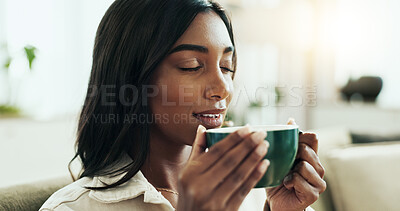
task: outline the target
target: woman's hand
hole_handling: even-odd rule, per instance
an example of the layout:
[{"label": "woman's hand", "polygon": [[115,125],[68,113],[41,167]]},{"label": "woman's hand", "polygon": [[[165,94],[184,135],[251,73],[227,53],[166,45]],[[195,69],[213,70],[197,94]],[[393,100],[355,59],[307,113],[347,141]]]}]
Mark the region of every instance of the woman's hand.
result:
[{"label": "woman's hand", "polygon": [[[317,154],[318,150],[318,140],[315,133],[304,133],[299,136],[299,146],[296,158],[298,162],[284,180],[283,184],[274,188],[266,188],[267,196],[266,208],[269,205],[270,210],[275,211],[285,210],[286,211],[296,211],[303,210],[316,201],[321,193],[325,191],[326,187],[326,182],[322,179],[325,171],[321,163]],[[289,120],[289,124],[295,125],[294,120]]]},{"label": "woman's hand", "polygon": [[177,210],[237,210],[248,193],[252,189],[265,173],[269,165],[269,161],[263,159],[267,152],[268,146],[268,142],[264,140],[266,136],[266,131],[261,131],[250,134],[249,128],[245,127],[231,134],[224,139],[214,145],[206,152],[205,128],[200,125],[194,142],[192,152],[187,164],[179,176],[179,196]]}]

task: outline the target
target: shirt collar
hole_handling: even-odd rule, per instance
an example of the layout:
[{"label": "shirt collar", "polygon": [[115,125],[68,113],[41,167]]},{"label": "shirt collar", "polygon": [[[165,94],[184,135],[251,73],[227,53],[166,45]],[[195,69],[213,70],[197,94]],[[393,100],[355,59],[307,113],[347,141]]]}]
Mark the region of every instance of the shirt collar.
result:
[{"label": "shirt collar", "polygon": [[[139,172],[133,177],[125,183],[117,187],[104,190],[90,190],[89,197],[95,200],[105,203],[113,203],[135,198],[144,195],[144,202],[147,203],[160,204],[164,204],[174,209],[168,200],[159,192],[156,189],[151,183],[149,183],[141,171],[137,171]],[[123,177],[126,173],[116,176],[99,176],[93,177],[91,187],[99,187],[104,186],[102,183],[111,184],[116,182]],[[116,167],[118,168],[126,165],[132,162],[132,160],[128,154],[124,154],[122,159]]]}]

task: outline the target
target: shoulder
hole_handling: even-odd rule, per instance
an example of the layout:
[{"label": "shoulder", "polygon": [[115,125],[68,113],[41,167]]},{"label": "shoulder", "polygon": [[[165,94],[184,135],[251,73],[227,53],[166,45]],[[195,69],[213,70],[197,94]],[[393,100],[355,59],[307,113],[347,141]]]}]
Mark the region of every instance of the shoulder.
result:
[{"label": "shoulder", "polygon": [[87,177],[82,178],[73,183],[72,183],[57,191],[43,204],[39,211],[43,211],[86,210],[105,210],[109,211],[118,210],[173,210],[172,206],[146,179],[140,171],[135,176],[122,185],[112,188],[104,190],[91,190],[84,187],[99,187],[104,185],[102,184],[111,184],[117,181],[124,176],[124,174],[113,177],[105,176],[89,178]]},{"label": "shoulder", "polygon": [[[72,202],[76,201],[81,197],[90,191],[90,190],[85,188],[85,186],[90,186],[92,182],[92,178],[86,178],[86,177],[78,180],[60,189],[51,195],[42,206],[39,210],[41,211],[50,210],[54,210],[58,208],[63,204],[67,202],[71,203]],[[62,210],[64,209],[60,209],[58,210]]]}]

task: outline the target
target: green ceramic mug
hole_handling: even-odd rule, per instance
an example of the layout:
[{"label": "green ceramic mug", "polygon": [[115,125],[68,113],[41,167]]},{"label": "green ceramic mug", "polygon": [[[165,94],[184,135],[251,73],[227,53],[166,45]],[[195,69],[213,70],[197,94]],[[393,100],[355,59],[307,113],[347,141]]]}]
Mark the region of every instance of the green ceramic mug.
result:
[{"label": "green ceramic mug", "polygon": [[[267,171],[255,187],[256,188],[274,187],[280,185],[283,179],[289,172],[295,160],[298,148],[299,130],[297,125],[261,125],[257,126],[249,126],[251,132],[264,130],[268,133],[266,139],[270,144],[267,155],[264,157],[270,161],[270,165]],[[227,136],[231,133],[243,127],[226,127],[224,128],[219,128],[206,130],[207,147],[210,147]]]}]

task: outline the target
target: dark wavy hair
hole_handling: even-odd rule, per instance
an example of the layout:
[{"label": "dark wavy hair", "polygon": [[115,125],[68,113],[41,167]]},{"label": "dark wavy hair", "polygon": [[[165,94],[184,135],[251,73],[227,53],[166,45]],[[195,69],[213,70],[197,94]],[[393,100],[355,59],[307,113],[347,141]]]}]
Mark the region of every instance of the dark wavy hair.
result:
[{"label": "dark wavy hair", "polygon": [[[122,116],[134,114],[141,114],[148,115],[150,111],[147,104],[142,103],[143,99],[147,99],[147,93],[142,86],[149,83],[150,77],[155,69],[168,54],[171,48],[187,29],[198,13],[213,11],[220,16],[227,28],[232,44],[235,46],[231,22],[224,9],[217,3],[204,0],[116,0],[106,12],[100,23],[97,31],[93,53],[93,61],[88,90],[80,116],[75,147],[77,152],[68,165],[73,180],[76,180],[71,171],[71,164],[78,156],[82,164],[82,169],[77,178],[111,175],[118,175],[126,173],[120,180],[112,184],[107,184],[103,187],[86,187],[97,190],[115,187],[124,183],[134,176],[140,169],[147,157],[149,149],[149,123],[139,124],[131,121],[127,122],[119,121],[98,121],[98,117],[105,116]],[[122,154],[129,151],[133,162],[119,169],[107,170],[112,166],[119,162]],[[127,91],[118,96],[107,94],[104,89],[110,88],[112,92],[117,93],[126,85],[137,87],[137,91]],[[234,70],[236,70],[236,54],[234,51],[233,58]],[[128,102],[135,98],[135,103],[127,104],[120,101]]]}]

